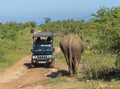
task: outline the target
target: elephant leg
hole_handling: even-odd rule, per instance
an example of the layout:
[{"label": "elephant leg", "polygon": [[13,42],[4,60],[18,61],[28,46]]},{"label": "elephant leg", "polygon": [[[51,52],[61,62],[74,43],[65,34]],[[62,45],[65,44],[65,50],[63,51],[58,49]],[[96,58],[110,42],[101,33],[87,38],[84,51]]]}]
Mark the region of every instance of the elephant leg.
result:
[{"label": "elephant leg", "polygon": [[69,66],[69,62],[68,57],[65,53],[65,57],[67,65]]},{"label": "elephant leg", "polygon": [[66,50],[63,51],[63,52],[66,62],[68,66],[68,70],[71,75],[70,63],[69,58],[69,54],[67,53],[70,53]]},{"label": "elephant leg", "polygon": [[65,55],[66,62],[68,66],[69,74],[70,72],[70,63],[68,57],[69,56],[65,54],[64,57]]},{"label": "elephant leg", "polygon": [[72,69],[74,75],[75,73],[75,66],[74,59],[72,63]]},{"label": "elephant leg", "polygon": [[69,56],[68,64],[69,72],[72,77],[73,75],[72,66],[71,59]]},{"label": "elephant leg", "polygon": [[72,58],[72,68],[73,74],[76,74],[76,51],[73,51]]},{"label": "elephant leg", "polygon": [[68,58],[69,60],[69,67],[70,75],[73,76],[73,68],[72,63],[73,59],[72,61],[72,55],[70,50],[69,52]]},{"label": "elephant leg", "polygon": [[76,57],[75,62],[76,60],[75,65],[75,74],[79,73],[78,72],[78,71],[80,60],[81,59]]},{"label": "elephant leg", "polygon": [[60,47],[63,53],[66,60],[67,65],[69,66],[68,55],[68,49],[67,51],[66,47],[64,47],[60,42]]},{"label": "elephant leg", "polygon": [[69,71],[71,76],[73,76],[73,71],[71,63],[70,62]]},{"label": "elephant leg", "polygon": [[77,74],[78,72],[78,68],[79,64],[77,63],[76,62],[75,68],[75,72],[73,73]]}]

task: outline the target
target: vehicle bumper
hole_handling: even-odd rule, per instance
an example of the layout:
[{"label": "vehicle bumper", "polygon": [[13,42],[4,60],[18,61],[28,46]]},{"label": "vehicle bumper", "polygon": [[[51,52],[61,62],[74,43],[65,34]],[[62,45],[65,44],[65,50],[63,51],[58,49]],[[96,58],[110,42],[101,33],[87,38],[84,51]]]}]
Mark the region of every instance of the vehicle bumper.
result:
[{"label": "vehicle bumper", "polygon": [[37,64],[41,64],[50,63],[55,59],[53,58],[51,59],[45,59],[47,60],[43,59],[45,60],[36,59],[32,59],[32,63]]}]

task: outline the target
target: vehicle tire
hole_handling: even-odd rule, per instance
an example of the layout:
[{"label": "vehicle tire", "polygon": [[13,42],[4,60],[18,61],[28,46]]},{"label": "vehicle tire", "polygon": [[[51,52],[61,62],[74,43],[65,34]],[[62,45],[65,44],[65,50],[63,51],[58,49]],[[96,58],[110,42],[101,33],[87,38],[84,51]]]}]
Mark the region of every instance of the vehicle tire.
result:
[{"label": "vehicle tire", "polygon": [[34,68],[35,66],[35,64],[33,63],[31,63],[31,67]]},{"label": "vehicle tire", "polygon": [[31,67],[34,68],[36,64],[32,61],[34,60],[31,60]]}]

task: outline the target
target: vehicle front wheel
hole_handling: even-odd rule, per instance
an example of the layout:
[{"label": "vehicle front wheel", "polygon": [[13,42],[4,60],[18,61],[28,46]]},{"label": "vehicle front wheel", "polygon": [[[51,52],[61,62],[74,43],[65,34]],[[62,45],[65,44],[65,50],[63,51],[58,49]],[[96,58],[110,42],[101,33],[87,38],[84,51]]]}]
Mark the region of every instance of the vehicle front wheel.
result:
[{"label": "vehicle front wheel", "polygon": [[34,60],[31,60],[31,67],[34,68],[36,64],[35,65]]}]

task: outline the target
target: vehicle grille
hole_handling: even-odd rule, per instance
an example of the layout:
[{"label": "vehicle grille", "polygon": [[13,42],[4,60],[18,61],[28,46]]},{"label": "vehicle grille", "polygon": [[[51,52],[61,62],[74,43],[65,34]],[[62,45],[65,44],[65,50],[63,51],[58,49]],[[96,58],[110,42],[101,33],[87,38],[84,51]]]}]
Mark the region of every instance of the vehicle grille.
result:
[{"label": "vehicle grille", "polygon": [[38,59],[47,59],[47,56],[43,55],[44,56],[38,56]]}]

